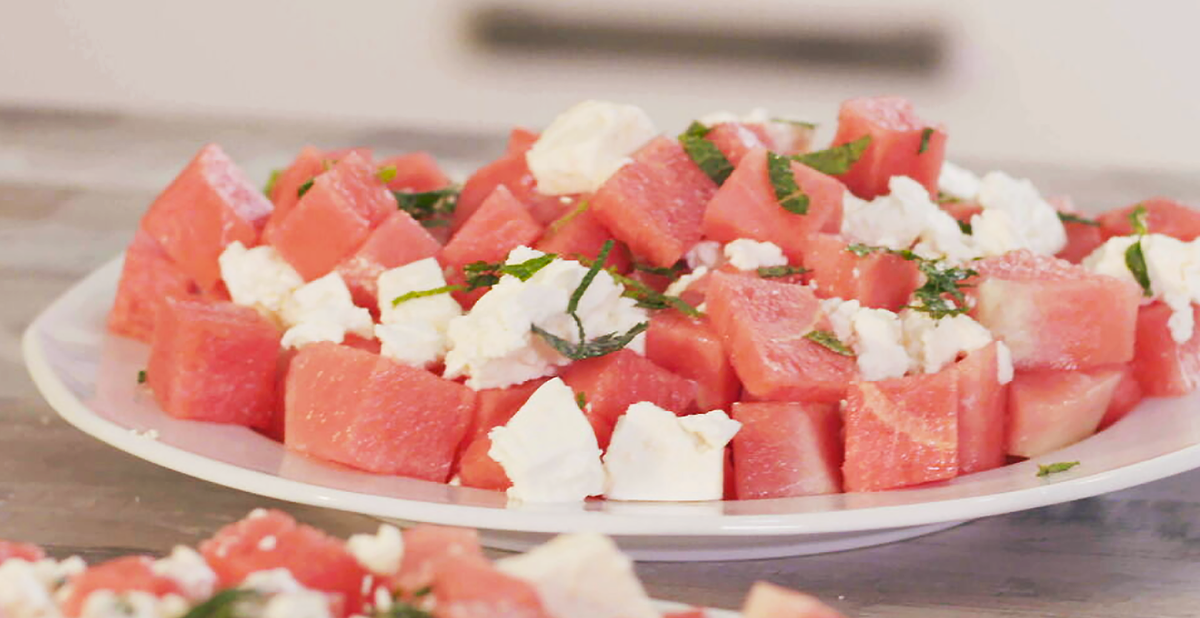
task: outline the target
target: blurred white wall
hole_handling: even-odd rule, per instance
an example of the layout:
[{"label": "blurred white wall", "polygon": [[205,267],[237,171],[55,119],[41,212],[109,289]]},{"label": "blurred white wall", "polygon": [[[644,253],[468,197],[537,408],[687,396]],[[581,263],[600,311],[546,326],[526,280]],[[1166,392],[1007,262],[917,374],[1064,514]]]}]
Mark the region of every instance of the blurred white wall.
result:
[{"label": "blurred white wall", "polygon": [[[1200,169],[1200,83],[1193,65],[1200,56],[1200,3],[1175,0],[1012,0],[1005,2],[907,0],[827,0],[815,3],[780,0],[616,0],[568,3],[551,0],[464,1],[406,0],[207,0],[203,3],[153,0],[0,0],[0,104],[310,118],[497,129],[514,124],[543,125],[558,111],[585,96],[639,103],[671,131],[706,111],[764,106],[780,114],[832,123],[839,100],[861,94],[896,93],[915,98],[924,117],[949,126],[952,154],[976,157]],[[473,16],[484,6],[523,8],[562,21],[618,18],[647,27],[727,29],[751,37],[798,30],[823,36],[883,37],[920,30],[943,35],[945,59],[932,71],[849,70],[834,63],[750,62],[635,55],[624,53],[578,55],[559,49],[498,52],[472,37]]]}]

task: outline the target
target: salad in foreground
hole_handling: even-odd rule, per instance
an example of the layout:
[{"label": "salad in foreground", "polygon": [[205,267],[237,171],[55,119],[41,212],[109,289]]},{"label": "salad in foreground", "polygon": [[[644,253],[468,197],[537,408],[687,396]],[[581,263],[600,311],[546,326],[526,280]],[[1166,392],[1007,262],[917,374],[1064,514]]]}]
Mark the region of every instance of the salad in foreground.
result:
[{"label": "salad in foreground", "polygon": [[109,328],[151,344],[143,380],[165,412],[177,418],[245,425],[306,455],[367,471],[500,491],[517,501],[757,499],[896,489],[951,479],[1026,458],[1039,460],[1038,476],[1065,475],[1080,462],[1055,462],[1052,453],[1122,419],[1143,397],[1178,396],[1194,390],[1200,369],[1195,303],[1200,297],[1200,213],[1166,198],[1153,198],[1089,219],[1065,197],[1045,198],[1028,182],[995,170],[980,177],[945,160],[947,131],[920,118],[905,99],[879,96],[844,102],[832,145],[813,150],[813,124],[775,118],[760,110],[744,117],[723,113],[700,118],[675,137],[662,135],[638,107],[590,100],[566,111],[540,133],[514,129],[506,151],[456,186],[424,152],[376,160],[368,149],[305,150],[259,192],[217,145],[207,145],[151,205],[128,249]]},{"label": "salad in foreground", "polygon": [[[77,556],[55,561],[36,546],[0,540],[0,618],[672,618],[706,618],[705,610],[695,609],[662,614],[648,597],[630,562],[607,537],[591,534],[562,535],[524,554],[491,561],[484,556],[474,530],[424,525],[402,531],[384,523],[375,534],[354,535],[346,542],[295,521],[282,511],[256,509],[244,520],[225,527],[196,549],[177,545],[167,557],[129,556],[90,566]],[[746,618],[836,618],[841,615],[809,596],[760,581],[751,589],[742,612]]]}]

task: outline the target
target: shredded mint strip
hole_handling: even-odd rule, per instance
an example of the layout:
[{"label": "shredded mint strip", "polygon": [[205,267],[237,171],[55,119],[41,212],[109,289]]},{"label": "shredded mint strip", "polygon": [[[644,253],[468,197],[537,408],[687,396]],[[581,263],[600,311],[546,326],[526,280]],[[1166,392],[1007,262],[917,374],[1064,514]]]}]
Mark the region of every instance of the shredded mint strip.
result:
[{"label": "shredded mint strip", "polygon": [[581,200],[570,212],[550,224],[546,232],[546,237],[552,237],[560,231],[567,225],[585,212],[589,207],[589,202],[586,200]]},{"label": "shredded mint strip", "polygon": [[883,247],[855,243],[847,246],[847,250],[858,256],[862,257],[878,252],[892,253],[906,260],[916,262],[919,270],[925,277],[925,283],[914,291],[915,298],[920,302],[907,308],[926,313],[935,319],[966,313],[969,309],[966,305],[963,289],[969,286],[963,282],[979,274],[976,270],[966,268],[946,266],[940,259],[932,260],[920,257],[911,250],[896,250]]},{"label": "shredded mint strip", "polygon": [[1134,279],[1142,287],[1144,296],[1153,297],[1153,290],[1142,246],[1142,237],[1148,233],[1148,227],[1146,222],[1147,210],[1144,205],[1139,204],[1129,215],[1129,219],[1134,232],[1138,237],[1137,241],[1128,248],[1125,253],[1125,263]]},{"label": "shredded mint strip", "polygon": [[556,254],[548,253],[517,264],[491,263],[480,261],[470,263],[462,268],[467,281],[466,291],[471,291],[483,287],[489,287],[498,283],[502,275],[511,275],[523,281],[527,280],[558,257]]},{"label": "shredded mint strip", "polygon": [[714,143],[704,138],[711,129],[698,122],[693,122],[684,133],[679,136],[679,141],[684,150],[698,167],[719,186],[725,182],[734,169],[732,164]]},{"label": "shredded mint strip", "polygon": [[1039,477],[1046,477],[1052,474],[1065,472],[1081,464],[1079,461],[1072,461],[1070,462],[1060,462],[1043,465],[1039,463],[1037,475]]},{"label": "shredded mint strip", "polygon": [[775,197],[781,207],[788,212],[799,215],[807,214],[810,202],[809,196],[805,194],[796,182],[789,158],[778,155],[772,152],[767,152],[767,159],[768,176],[772,186]]},{"label": "shredded mint strip", "polygon": [[667,295],[653,289],[638,281],[620,274],[609,268],[609,273],[616,281],[624,286],[625,290],[623,296],[631,298],[637,301],[637,306],[653,310],[661,310],[673,308],[691,317],[697,318],[702,317],[703,313],[679,297]]},{"label": "shredded mint strip", "polygon": [[466,290],[466,287],[461,285],[448,285],[425,290],[414,291],[406,293],[393,299],[392,304],[393,307],[410,300],[459,291]]},{"label": "shredded mint strip", "polygon": [[550,346],[564,356],[572,360],[582,360],[606,355],[623,349],[638,335],[646,330],[649,326],[648,322],[642,322],[623,334],[614,332],[593,339],[575,344],[554,335],[535,325],[532,328],[532,332],[542,338]]},{"label": "shredded mint strip", "polygon": [[845,174],[860,158],[872,141],[871,135],[866,135],[854,141],[824,150],[792,156],[791,158],[796,161],[823,173],[831,175]]},{"label": "shredded mint strip", "polygon": [[388,183],[395,179],[398,173],[398,169],[394,166],[388,166],[381,168],[377,171],[376,176],[382,183]]},{"label": "shredded mint strip", "polygon": [[254,590],[231,588],[216,593],[208,599],[191,608],[182,618],[235,618],[239,615],[238,604],[258,599],[262,594]]},{"label": "shredded mint strip", "polygon": [[576,393],[576,402],[578,407],[582,410],[586,408],[587,404],[587,398],[586,393],[581,391],[581,392]]},{"label": "shredded mint strip", "polygon": [[279,169],[273,169],[271,172],[267,182],[263,190],[264,195],[270,198],[282,174],[283,170]]},{"label": "shredded mint strip", "polygon": [[922,154],[927,151],[931,137],[934,133],[934,128],[927,127],[922,130],[920,143],[918,150],[918,154]]},{"label": "shredded mint strip", "polygon": [[964,201],[959,198],[946,193],[940,190],[937,195],[937,201],[939,204],[956,203],[960,203]]},{"label": "shredded mint strip", "polygon": [[397,202],[399,209],[409,213],[415,219],[423,223],[428,221],[443,220],[436,218],[452,215],[456,209],[459,192],[458,187],[448,187],[441,189],[424,192],[416,192],[394,191],[392,193]]},{"label": "shredded mint strip", "polygon": [[1081,216],[1076,214],[1063,212],[1058,212],[1057,215],[1061,222],[1068,223],[1077,223],[1095,227],[1099,227],[1100,225],[1099,221]]},{"label": "shredded mint strip", "polygon": [[682,270],[686,267],[686,263],[681,261],[669,267],[657,267],[646,264],[635,262],[633,264],[634,270],[645,272],[649,274],[666,277],[673,280],[677,278]]},{"label": "shredded mint strip", "polygon": [[148,375],[146,370],[140,370],[137,375],[137,384],[143,384],[147,381]]},{"label": "shredded mint strip", "polygon": [[810,269],[788,265],[779,266],[760,267],[756,269],[757,274],[763,278],[777,278],[806,273]]},{"label": "shredded mint strip", "polygon": [[314,179],[310,179],[299,187],[297,193],[297,198],[302,197],[312,188],[314,183]]},{"label": "shredded mint strip", "polygon": [[820,330],[814,330],[805,335],[805,338],[826,348],[833,352],[843,356],[854,356],[854,353],[831,332]]},{"label": "shredded mint strip", "polygon": [[776,118],[771,118],[771,122],[790,124],[799,128],[810,130],[814,130],[818,127],[817,123],[784,118],[774,117]]},{"label": "shredded mint strip", "polygon": [[605,242],[596,258],[592,263],[571,296],[566,310],[576,324],[580,341],[584,341],[586,337],[581,319],[577,313],[578,305],[588,288],[602,269],[615,243],[610,239]]},{"label": "shredded mint strip", "polygon": [[1128,215],[1134,234],[1141,236],[1149,233],[1147,219],[1148,211],[1143,204],[1138,204]]}]

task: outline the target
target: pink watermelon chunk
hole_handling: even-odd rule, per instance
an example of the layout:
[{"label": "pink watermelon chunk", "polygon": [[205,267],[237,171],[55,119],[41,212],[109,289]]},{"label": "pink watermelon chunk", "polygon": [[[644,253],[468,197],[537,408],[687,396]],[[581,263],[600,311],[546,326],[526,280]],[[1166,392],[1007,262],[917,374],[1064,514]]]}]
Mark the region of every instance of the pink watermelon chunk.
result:
[{"label": "pink watermelon chunk", "polygon": [[958,455],[960,474],[966,474],[983,471],[1003,466],[1006,460],[1006,442],[1008,386],[1000,384],[998,376],[998,343],[994,342],[987,347],[971,352],[953,366],[958,375]]},{"label": "pink watermelon chunk", "polygon": [[841,145],[868,136],[873,139],[857,162],[840,178],[855,195],[865,199],[872,199],[889,193],[888,182],[892,176],[907,176],[921,184],[929,191],[931,197],[937,197],[937,183],[944,157],[947,135],[941,127],[931,126],[917,116],[910,101],[900,97],[868,97],[848,100],[841,105],[838,118],[838,130],[832,144]]},{"label": "pink watermelon chunk", "polygon": [[735,166],[751,151],[755,149],[771,149],[770,145],[771,141],[763,125],[735,122],[714,124],[704,138],[714,143],[730,162]]},{"label": "pink watermelon chunk", "polygon": [[[1200,337],[1194,336],[1184,344],[1176,343],[1166,325],[1173,311],[1161,301],[1140,308],[1137,319],[1137,338],[1135,356],[1131,365],[1133,373],[1145,396],[1181,396],[1192,392],[1200,381]],[[1200,310],[1193,306],[1194,317],[1200,321]]]},{"label": "pink watermelon chunk", "polygon": [[569,207],[556,196],[541,195],[536,189],[536,182],[526,163],[525,153],[537,139],[537,134],[518,128],[511,133],[507,152],[497,160],[478,169],[464,184],[459,196],[451,229],[457,232],[472,216],[497,187],[503,186],[527,208],[534,219],[543,226],[561,217]]},{"label": "pink watermelon chunk", "polygon": [[543,606],[536,589],[531,583],[502,573],[483,558],[451,556],[438,563],[433,584],[433,594],[437,601],[437,618],[551,618]]},{"label": "pink watermelon chunk", "polygon": [[1143,390],[1136,377],[1132,365],[1122,366],[1122,376],[1115,390],[1111,401],[1099,426],[1100,431],[1107,428],[1126,416],[1143,400]]},{"label": "pink watermelon chunk", "polygon": [[632,162],[619,169],[593,196],[591,209],[616,238],[626,243],[633,253],[655,266],[671,267],[701,238],[701,226],[706,206],[716,191],[716,185],[691,159],[676,140],[659,136],[634,153]]},{"label": "pink watermelon chunk", "polygon": [[696,403],[701,412],[719,409],[727,411],[740,395],[741,384],[726,355],[719,337],[708,318],[692,318],[673,310],[659,311],[652,317],[646,336],[646,353],[648,358],[657,365],[687,379],[694,381],[697,387]]},{"label": "pink watermelon chunk", "polygon": [[[573,207],[566,215],[547,226],[545,235],[536,243],[535,248],[546,253],[554,253],[570,259],[588,258],[593,259],[598,256],[605,242],[615,239],[589,208],[578,212]],[[609,255],[605,266],[614,268],[619,272],[627,272],[630,267],[629,252],[618,246]]]},{"label": "pink watermelon chunk", "polygon": [[938,204],[941,209],[949,214],[957,221],[965,223],[969,223],[972,217],[983,212],[983,207],[974,201],[949,200],[951,201],[942,201]]},{"label": "pink watermelon chunk", "polygon": [[742,618],[845,618],[842,614],[824,604],[815,597],[765,582],[757,582],[751,588],[741,613]]},{"label": "pink watermelon chunk", "polygon": [[509,139],[506,148],[506,153],[517,153],[524,154],[537,140],[541,135],[537,132],[522,127],[517,126],[510,131]]},{"label": "pink watermelon chunk", "polygon": [[0,539],[0,565],[10,559],[18,559],[30,562],[34,562],[43,559],[45,556],[44,551],[38,546],[31,544],[7,541]]},{"label": "pink watermelon chunk", "polygon": [[[530,246],[543,234],[543,227],[532,216],[523,204],[504,186],[498,186],[468,222],[456,232],[440,253],[439,260],[447,270],[447,280],[449,284],[462,284],[466,281],[461,267],[476,261],[482,261],[492,263],[504,261],[511,250],[519,246]],[[470,308],[479,297],[486,293],[486,288],[469,293],[457,292],[453,295],[466,308]]]},{"label": "pink watermelon chunk", "polygon": [[1095,433],[1122,378],[1123,370],[1120,366],[1079,371],[1040,371],[1018,372],[1010,386],[1008,448],[1008,454],[1024,457],[1036,457],[1073,444]]},{"label": "pink watermelon chunk", "polygon": [[346,282],[356,305],[373,309],[377,308],[378,276],[386,271],[422,259],[436,256],[441,249],[440,243],[432,237],[426,229],[406,212],[397,210],[371,232],[364,243],[349,257],[337,266],[337,270]]},{"label": "pink watermelon chunk", "polygon": [[743,425],[732,441],[736,495],[740,499],[776,498],[840,493],[842,489],[843,444],[841,434],[842,421],[836,406],[829,404],[779,402],[757,403],[740,402],[733,405],[732,417]]},{"label": "pink watermelon chunk", "polygon": [[853,358],[842,356],[804,337],[814,330],[831,330],[828,321],[820,312],[819,300],[808,287],[759,279],[753,277],[716,272],[711,277],[706,297],[708,314],[721,338],[735,371],[748,392],[759,400],[835,403],[843,398],[847,387],[857,374],[857,367]]},{"label": "pink watermelon chunk", "polygon": [[845,427],[845,461],[843,469],[846,492],[888,490],[952,478],[958,474],[958,394],[959,372],[950,368],[935,374],[923,374],[873,382],[855,382],[850,387],[843,410]]},{"label": "pink watermelon chunk", "polygon": [[463,486],[494,490],[504,490],[511,484],[503,468],[487,454],[491,446],[491,441],[487,434],[494,428],[506,424],[529,398],[548,379],[537,379],[522,384],[500,389],[486,389],[477,392],[477,408],[472,427],[468,432],[468,443],[459,461],[459,473]]},{"label": "pink watermelon chunk", "polygon": [[183,300],[169,300],[159,310],[147,368],[147,379],[157,401],[164,411],[177,418],[264,428],[269,425],[276,402],[276,371],[280,348],[280,332],[269,320],[252,309],[228,303],[211,303]]},{"label": "pink watermelon chunk", "polygon": [[[1067,235],[1067,244],[1055,257],[1077,264],[1099,247],[1104,241],[1101,228],[1097,226],[1078,222],[1064,221],[1063,225]],[[1082,214],[1069,197],[1057,197],[1047,199],[1059,212],[1078,215]]]},{"label": "pink watermelon chunk", "polygon": [[287,379],[285,402],[285,444],[296,451],[364,470],[446,483],[452,464],[471,421],[475,403],[475,393],[464,386],[394,360],[329,342],[307,345],[292,361]]},{"label": "pink watermelon chunk", "polygon": [[395,167],[397,173],[387,184],[388,189],[395,191],[425,192],[440,189],[449,185],[451,181],[440,168],[433,156],[426,152],[419,151],[390,157],[379,162],[379,168]]},{"label": "pink watermelon chunk", "polygon": [[1140,291],[1135,285],[1109,276],[1096,274],[1066,261],[1022,250],[976,262],[974,266],[981,276],[974,292],[978,302],[973,312],[974,317],[1008,345],[1016,368],[1024,370],[1087,368],[1128,362],[1133,356]]},{"label": "pink watermelon chunk", "polygon": [[[333,595],[343,603],[344,615],[355,615],[362,607],[365,593],[363,583],[368,574],[340,540],[312,527],[298,523],[286,513],[275,509],[252,513],[249,517],[224,527],[198,547],[200,552],[218,577],[221,588],[236,587],[254,572],[279,568],[287,569],[298,582],[306,587]],[[274,537],[275,543],[263,543],[267,537]]]},{"label": "pink watermelon chunk", "polygon": [[291,212],[300,199],[299,191],[302,186],[330,167],[347,154],[354,152],[364,160],[371,161],[372,151],[367,148],[357,148],[323,151],[313,146],[304,146],[290,166],[282,171],[276,180],[269,196],[275,207],[263,231],[262,238],[264,243],[273,244],[274,234],[281,223]]},{"label": "pink watermelon chunk", "polygon": [[220,281],[218,258],[226,246],[236,240],[249,247],[257,244],[259,234],[274,207],[224,152],[214,143],[203,148],[180,174],[156,199],[141,220],[141,228],[157,242],[179,269],[205,290],[213,289]]},{"label": "pink watermelon chunk", "polygon": [[631,404],[642,402],[649,402],[680,415],[690,412],[695,401],[696,387],[693,382],[664,369],[631,350],[625,349],[615,353],[574,363],[563,370],[561,378],[576,393],[582,393],[586,399],[587,405],[585,412],[595,431],[601,449],[607,448],[615,424]]},{"label": "pink watermelon chunk", "polygon": [[1167,235],[1185,241],[1190,241],[1200,237],[1200,211],[1167,198],[1157,197],[1148,199],[1130,206],[1108,212],[1098,217],[1103,235],[1105,239],[1115,236],[1129,235],[1133,233],[1129,216],[1136,207],[1141,206],[1147,210],[1146,223],[1150,232]]},{"label": "pink watermelon chunk", "polygon": [[182,591],[175,580],[155,573],[152,567],[154,560],[147,556],[127,556],[90,567],[82,573],[71,579],[68,596],[62,603],[63,614],[72,617],[79,616],[88,596],[97,590],[109,590],[115,592],[124,592],[141,591],[161,598],[170,594],[182,595]]},{"label": "pink watermelon chunk", "polygon": [[488,455],[492,445],[490,438],[485,435],[472,441],[463,452],[459,466],[459,476],[462,486],[495,491],[505,491],[511,486],[511,482],[502,466]]},{"label": "pink watermelon chunk", "polygon": [[907,304],[914,290],[919,287],[920,275],[915,263],[890,253],[877,252],[861,257],[847,250],[849,243],[841,236],[829,234],[816,234],[810,238],[803,251],[802,264],[810,270],[810,281],[818,296],[825,298],[841,298],[845,300],[858,300],[863,306],[898,311]]},{"label": "pink watermelon chunk", "polygon": [[463,558],[480,559],[484,558],[477,531],[472,529],[422,524],[403,530],[404,552],[399,572],[387,583],[388,589],[400,593],[400,597],[406,597],[433,584],[439,566],[442,561],[452,558]]},{"label": "pink watermelon chunk", "polygon": [[200,289],[191,279],[173,264],[157,242],[144,231],[138,230],[127,249],[115,300],[108,319],[108,328],[111,332],[146,342],[151,342],[156,316],[160,308],[167,299],[196,297],[200,294]]},{"label": "pink watermelon chunk", "polygon": [[706,238],[723,242],[746,238],[774,243],[779,246],[792,261],[802,261],[805,247],[812,236],[819,232],[836,232],[840,229],[845,188],[838,180],[799,163],[791,163],[794,180],[810,199],[807,214],[801,215],[784,210],[779,204],[768,176],[766,150],[756,149],[743,157],[737,167],[708,204],[703,216],[703,233]]}]

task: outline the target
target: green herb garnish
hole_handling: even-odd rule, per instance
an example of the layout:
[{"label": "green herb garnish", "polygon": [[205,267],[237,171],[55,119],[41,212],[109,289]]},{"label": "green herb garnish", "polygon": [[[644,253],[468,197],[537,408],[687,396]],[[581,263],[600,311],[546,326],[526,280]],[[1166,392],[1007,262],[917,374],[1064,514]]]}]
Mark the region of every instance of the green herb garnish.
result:
[{"label": "green herb garnish", "polygon": [[[431,613],[412,604],[403,601],[399,599],[395,599],[390,607],[385,610],[377,610],[370,618],[433,618]],[[426,586],[413,594],[413,598],[420,598],[426,596],[432,592],[432,587]]]},{"label": "green herb garnish", "polygon": [[586,393],[581,391],[581,392],[576,393],[575,398],[577,406],[582,410],[586,408],[587,404],[587,398]]},{"label": "green herb garnish", "polygon": [[634,262],[632,266],[634,270],[644,272],[653,275],[665,277],[673,280],[677,278],[682,270],[686,267],[686,263],[682,260],[669,267],[657,267],[650,265],[637,262]]},{"label": "green herb garnish", "polygon": [[614,332],[586,341],[575,344],[554,335],[535,325],[532,328],[532,332],[542,338],[550,346],[564,356],[572,360],[582,360],[606,355],[623,349],[638,335],[648,328],[648,322],[642,322],[623,334]]},{"label": "green herb garnish", "polygon": [[586,200],[581,200],[570,212],[551,223],[548,227],[545,236],[550,237],[558,233],[564,227],[584,212],[589,208],[589,202]]},{"label": "green herb garnish", "polygon": [[1148,212],[1146,208],[1143,204],[1138,204],[1130,213],[1128,217],[1133,230],[1134,234],[1141,236],[1149,233],[1147,220]]},{"label": "green herb garnish", "polygon": [[637,301],[637,306],[653,310],[661,310],[673,308],[688,316],[697,318],[702,317],[703,313],[679,297],[667,295],[657,291],[636,280],[620,274],[612,269],[608,269],[609,274],[619,283],[623,285],[625,289],[622,295]]},{"label": "green herb garnish", "polygon": [[548,253],[517,264],[497,263],[491,263],[479,261],[468,264],[462,268],[466,276],[467,284],[466,291],[472,291],[479,288],[492,286],[499,282],[501,275],[511,275],[525,282],[543,268],[557,258],[556,254]]},{"label": "green herb garnish", "polygon": [[392,191],[399,209],[403,210],[427,227],[432,227],[432,225],[425,225],[427,221],[439,220],[436,218],[453,214],[456,209],[459,189],[455,187],[449,187],[432,191],[420,192]]},{"label": "green herb garnish", "polygon": [[969,235],[973,235],[973,229],[971,223],[967,221],[960,220],[956,220],[956,222],[963,234]]},{"label": "green herb garnish", "polygon": [[794,214],[803,215],[807,213],[810,200],[796,182],[789,158],[778,155],[772,152],[767,152],[767,159],[768,176],[771,183],[776,200],[783,209]]},{"label": "green herb garnish", "polygon": [[568,303],[566,311],[573,319],[577,327],[580,341],[584,341],[586,337],[581,319],[577,313],[579,303],[589,287],[604,265],[615,243],[611,238],[605,242],[596,258],[591,264],[577,287],[572,293]]},{"label": "green herb garnish", "polygon": [[244,602],[256,600],[262,595],[258,591],[246,589],[230,588],[216,593],[203,602],[192,607],[182,618],[235,618],[238,614],[238,605]]},{"label": "green herb garnish", "polygon": [[777,266],[760,267],[756,269],[757,274],[763,278],[777,278],[806,273],[810,270],[802,267],[787,265]]},{"label": "green herb garnish", "polygon": [[976,270],[960,267],[946,266],[941,259],[926,259],[907,249],[896,250],[883,247],[855,243],[847,246],[847,250],[860,257],[879,252],[886,252],[917,263],[918,269],[925,277],[925,283],[914,291],[914,295],[920,303],[906,308],[929,314],[934,319],[967,313],[968,309],[962,288],[969,287],[961,282],[978,275]]},{"label": "green herb garnish", "polygon": [[931,137],[934,133],[934,129],[930,127],[927,127],[922,130],[920,143],[918,150],[918,154],[922,154],[927,151]]},{"label": "green herb garnish", "polygon": [[453,292],[466,290],[466,286],[460,285],[447,285],[439,287],[425,290],[413,291],[404,294],[393,299],[392,304],[393,307],[410,300]]},{"label": "green herb garnish", "polygon": [[871,135],[866,135],[858,139],[848,143],[815,152],[792,156],[791,159],[826,174],[833,175],[844,174],[859,160],[872,141]]},{"label": "green herb garnish", "polygon": [[397,168],[393,165],[391,166],[387,166],[379,169],[376,174],[377,179],[386,184],[394,180],[398,173]]},{"label": "green herb garnish", "polygon": [[837,354],[844,356],[854,356],[854,352],[838,339],[834,333],[828,331],[814,330],[803,336],[805,338],[824,347]]},{"label": "green herb garnish", "polygon": [[1037,475],[1039,477],[1046,477],[1053,474],[1067,471],[1081,464],[1079,461],[1072,461],[1070,462],[1060,462],[1043,465],[1039,463]]},{"label": "green herb garnish", "polygon": [[1058,212],[1057,215],[1060,220],[1064,223],[1075,223],[1098,227],[1100,226],[1099,221],[1081,216],[1076,214],[1064,212]]},{"label": "green herb garnish", "polygon": [[956,203],[960,203],[963,201],[962,199],[939,190],[937,196],[937,202],[940,204]]},{"label": "green herb garnish", "polygon": [[1125,263],[1134,279],[1142,287],[1144,296],[1153,297],[1153,290],[1142,246],[1142,237],[1148,233],[1148,227],[1146,222],[1147,210],[1144,205],[1138,204],[1129,215],[1129,220],[1134,232],[1138,236],[1138,240],[1129,246],[1125,253]]},{"label": "green herb garnish", "polygon": [[704,138],[711,129],[698,122],[692,122],[684,133],[679,135],[678,139],[682,147],[696,165],[718,186],[722,185],[735,168],[731,163],[714,143]]},{"label": "green herb garnish", "polygon": [[297,195],[298,198],[302,197],[313,187],[314,183],[314,179],[309,179],[298,188]]},{"label": "green herb garnish", "polygon": [[146,383],[148,376],[147,371],[143,369],[143,370],[138,371],[137,376],[137,383],[142,384]]},{"label": "green herb garnish", "polygon": [[275,169],[270,172],[268,180],[263,190],[264,195],[270,198],[283,172],[281,169]]}]

